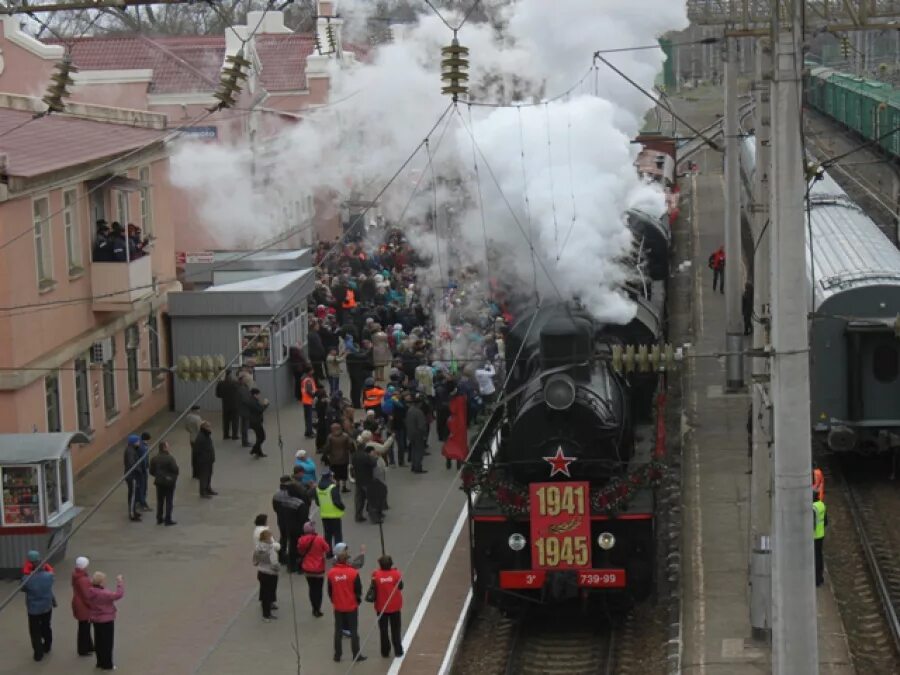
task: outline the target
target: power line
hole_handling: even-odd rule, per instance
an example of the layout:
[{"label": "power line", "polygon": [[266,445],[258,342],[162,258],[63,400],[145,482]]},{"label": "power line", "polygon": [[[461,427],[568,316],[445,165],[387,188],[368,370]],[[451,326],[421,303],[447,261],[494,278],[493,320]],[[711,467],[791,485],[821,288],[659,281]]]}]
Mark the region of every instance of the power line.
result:
[{"label": "power line", "polygon": [[707,145],[714,150],[721,152],[723,149],[716,143],[681,117],[666,103],[659,98],[654,96],[644,88],[618,68],[612,64],[600,54],[595,53],[595,59],[600,61],[652,101],[657,105],[661,107],[694,133],[698,137],[704,140]]}]

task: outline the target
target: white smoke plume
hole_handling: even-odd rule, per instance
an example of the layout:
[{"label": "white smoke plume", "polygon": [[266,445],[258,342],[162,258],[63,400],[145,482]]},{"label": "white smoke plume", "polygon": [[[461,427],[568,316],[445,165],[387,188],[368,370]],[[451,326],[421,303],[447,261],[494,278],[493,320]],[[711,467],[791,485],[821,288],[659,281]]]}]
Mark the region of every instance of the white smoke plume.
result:
[{"label": "white smoke plume", "polygon": [[[429,139],[438,188],[438,237],[430,230],[416,232],[433,206],[431,171],[423,150],[379,201],[382,215],[408,229],[415,243],[433,255],[427,282],[444,286],[451,263],[485,263],[485,238],[501,251],[500,270],[513,275],[523,291],[530,291],[534,277],[532,250],[536,261],[538,290],[545,298],[580,296],[587,307],[604,320],[628,321],[634,310],[618,288],[629,272],[616,263],[632,242],[622,214],[633,205],[654,213],[664,209],[662,194],[640,181],[633,164],[639,148],[631,143],[652,103],[633,86],[601,64],[566,96],[545,105],[540,102],[570,89],[590,68],[594,50],[649,45],[665,32],[687,26],[684,0],[566,0],[518,0],[507,3],[487,2],[494,23],[468,22],[459,33],[460,43],[470,48],[470,85],[473,99],[509,102],[514,95],[523,108],[458,107]],[[365,62],[343,70],[334,63],[330,100],[343,102],[311,116],[279,137],[268,156],[270,181],[266,194],[251,194],[245,151],[202,146],[176,155],[173,176],[199,199],[203,214],[225,232],[246,232],[249,223],[257,223],[260,239],[278,234],[267,218],[252,217],[252,210],[278,214],[277,195],[296,194],[297,190],[331,189],[341,200],[354,192],[370,200],[407,158],[450,102],[440,91],[440,48],[450,42],[451,32],[424,6],[418,22],[396,31],[397,41],[378,47]],[[665,58],[659,48],[610,54],[606,57],[643,87],[650,90]],[[363,25],[366,3],[357,1],[338,10],[355,15],[354,25]],[[470,130],[480,148],[477,159],[484,215],[479,207]],[[457,25],[463,12],[445,11],[449,23]],[[424,174],[418,194],[410,201],[414,183]]]}]

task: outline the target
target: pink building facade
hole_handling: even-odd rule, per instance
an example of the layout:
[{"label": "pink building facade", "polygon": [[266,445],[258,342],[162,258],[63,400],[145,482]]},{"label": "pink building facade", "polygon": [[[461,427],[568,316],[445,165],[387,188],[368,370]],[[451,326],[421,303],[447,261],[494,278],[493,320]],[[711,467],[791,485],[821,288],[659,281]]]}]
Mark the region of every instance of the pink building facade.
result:
[{"label": "pink building facade", "polygon": [[[84,431],[92,442],[73,451],[73,465],[77,472],[167,406],[169,373],[159,369],[169,365],[168,339],[163,319],[167,293],[180,288],[175,277],[173,220],[167,149],[161,141],[166,121],[164,115],[94,106],[72,106],[73,113],[34,118],[33,113],[43,108],[39,100],[0,94],[0,432]],[[102,219],[137,225],[150,240],[145,255],[122,262],[93,262],[95,221]]]},{"label": "pink building facade", "polygon": [[[285,26],[282,12],[250,12],[246,24],[232,27],[224,35],[147,37],[142,35],[83,37],[71,41],[71,59],[78,69],[70,101],[161,113],[166,116],[168,129],[183,128],[183,135],[221,143],[245,142],[258,148],[288,125],[296,123],[304,111],[327,103],[330,86],[328,68],[333,59],[352,64],[355,54],[342,48],[341,19],[335,16],[335,3],[319,0],[318,44],[330,51],[329,33],[335,40],[335,51],[321,54],[316,49],[316,35],[295,33]],[[64,47],[56,41],[38,41],[20,29],[17,17],[1,17],[0,22],[0,92],[41,97],[56,64],[64,57]],[[177,252],[219,248],[213,223],[204,223],[192,207],[191,196],[176,189],[172,195]],[[252,65],[235,108],[208,114],[226,56],[236,54],[241,49]],[[305,205],[322,203],[322,195],[305,195],[300,185],[296,202],[287,203],[289,218],[285,231],[313,220],[319,236],[330,238],[339,232],[338,211],[333,206],[309,213]],[[286,247],[310,244],[308,235],[283,242]]]}]

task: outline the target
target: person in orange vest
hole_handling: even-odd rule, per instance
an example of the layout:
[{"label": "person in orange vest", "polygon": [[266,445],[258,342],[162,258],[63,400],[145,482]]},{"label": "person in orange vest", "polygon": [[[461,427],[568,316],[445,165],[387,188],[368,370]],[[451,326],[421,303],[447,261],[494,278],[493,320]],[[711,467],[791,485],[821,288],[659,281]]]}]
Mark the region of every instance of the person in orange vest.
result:
[{"label": "person in orange vest", "polygon": [[724,286],[725,256],[724,246],[720,246],[715,252],[711,254],[708,261],[708,265],[713,271],[713,292],[718,286],[721,293],[724,294]]},{"label": "person in orange vest", "polygon": [[824,475],[822,470],[815,463],[814,466],[812,476],[812,489],[818,495],[818,500],[824,502]]},{"label": "person in orange vest", "polygon": [[404,652],[402,644],[401,625],[402,594],[403,584],[400,571],[393,567],[393,561],[390,555],[383,555],[378,559],[379,569],[372,572],[372,579],[371,583],[374,590],[374,608],[378,616],[378,622],[382,657],[389,657],[392,644],[395,657],[402,657]]},{"label": "person in orange vest", "polygon": [[349,634],[354,662],[364,661],[368,658],[360,653],[360,642],[358,632],[358,610],[362,597],[362,587],[358,572],[349,562],[350,555],[347,545],[342,542],[334,546],[336,562],[327,575],[327,592],[334,609],[334,662],[340,662],[342,657],[342,641],[346,630]]},{"label": "person in orange vest", "polygon": [[355,297],[355,292],[351,289],[347,287],[345,298],[342,304],[342,308],[346,310],[351,310],[355,308],[357,304]]},{"label": "person in orange vest", "polygon": [[313,411],[317,389],[317,385],[311,365],[307,367],[301,380],[301,402],[304,408],[304,415],[306,428],[305,433],[306,437],[311,438],[315,436],[315,432],[313,424]]},{"label": "person in orange vest", "polygon": [[373,378],[368,378],[365,382],[363,393],[363,408],[367,411],[371,410],[375,411],[376,415],[380,413],[381,409],[381,405],[385,394],[385,390],[376,385]]}]

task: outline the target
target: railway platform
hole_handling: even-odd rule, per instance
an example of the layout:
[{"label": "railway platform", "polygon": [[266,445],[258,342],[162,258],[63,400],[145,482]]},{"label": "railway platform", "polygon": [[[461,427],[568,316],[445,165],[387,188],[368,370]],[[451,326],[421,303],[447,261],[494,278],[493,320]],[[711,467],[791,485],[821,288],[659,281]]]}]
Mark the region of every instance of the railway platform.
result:
[{"label": "railway platform", "polygon": [[[285,469],[279,456],[275,415],[266,413],[266,458],[254,460],[238,441],[222,442],[218,414],[204,414],[213,423],[216,457],[212,486],[220,495],[208,500],[199,498],[197,483],[190,478],[189,444],[181,425],[168,436],[181,470],[175,496],[174,527],[156,526],[154,513],[147,513],[142,522],[132,523],[127,520],[125,486],[121,486],[70,541],[66,559],[57,566],[55,589],[58,606],[53,612],[54,650],[38,664],[32,660],[23,595],[0,613],[0,672],[19,675],[94,672],[94,658],[76,656],[76,624],[71,613],[71,573],[76,555],[89,556],[91,571],[103,570],[111,580],[118,574],[125,575],[125,597],[117,603],[115,659],[121,673],[185,675],[189,674],[240,675],[258,672],[331,674],[396,672],[393,658],[381,658],[374,606],[364,602],[360,609],[360,636],[367,662],[351,663],[349,640],[345,640],[343,662],[333,663],[331,603],[325,598],[323,619],[312,617],[304,576],[280,574],[278,585],[278,621],[262,623],[255,570],[251,564],[253,519],[257,513],[267,513],[274,528],[271,498],[299,446],[314,452],[314,446],[303,435],[303,414],[300,405],[283,405],[281,417]],[[390,506],[384,525],[385,547],[405,576],[403,627],[405,633],[422,600],[439,605],[432,579],[439,577],[435,567],[449,563],[444,553],[465,499],[451,470],[447,472],[433,433],[423,475],[413,475],[408,469],[388,468]],[[76,481],[76,504],[89,509],[122,474],[122,450],[117,446]],[[363,543],[367,548],[365,567],[361,571],[365,586],[381,550],[378,526],[353,522],[353,495],[343,495],[348,508],[343,523],[344,536],[355,555]],[[156,437],[174,418],[174,412],[158,415],[145,429]],[[0,598],[14,592],[14,582],[0,582]],[[468,555],[459,567],[468,576]],[[155,507],[152,485],[147,500]],[[292,614],[296,606],[296,633]]]},{"label": "railway platform", "polygon": [[[687,360],[683,424],[684,449],[683,630],[682,673],[705,675],[743,675],[771,672],[771,656],[768,644],[751,639],[748,574],[750,467],[747,428],[749,393],[724,393],[724,359],[700,357]],[[687,334],[672,336],[692,342],[698,356],[724,351],[725,297],[712,290],[712,279],[706,263],[710,253],[723,243],[724,191],[720,154],[702,150],[697,157],[701,172],[684,181],[683,190],[690,193],[682,212],[681,237],[690,241],[680,251],[690,250],[690,307],[678,307],[672,323],[691,327]],[[826,571],[826,584],[817,590],[820,674],[854,674],[845,632]],[[740,269],[729,262],[729,271]]]}]

